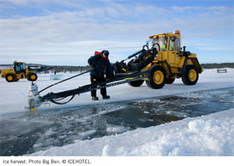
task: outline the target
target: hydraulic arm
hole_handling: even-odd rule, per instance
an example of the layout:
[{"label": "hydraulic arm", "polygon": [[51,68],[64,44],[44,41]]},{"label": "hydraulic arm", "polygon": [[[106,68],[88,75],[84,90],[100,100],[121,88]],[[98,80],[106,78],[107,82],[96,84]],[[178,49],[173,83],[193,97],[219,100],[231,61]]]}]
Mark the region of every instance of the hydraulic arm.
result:
[{"label": "hydraulic arm", "polygon": [[[120,75],[112,79],[107,79],[107,81],[105,82],[98,83],[85,85],[75,89],[64,91],[56,93],[51,92],[43,96],[40,96],[39,94],[37,85],[34,83],[31,84],[29,89],[30,89],[29,97],[28,101],[30,110],[33,112],[35,111],[36,107],[40,106],[42,103],[50,101],[51,102],[57,104],[61,104],[59,105],[65,104],[69,102],[73,99],[75,95],[78,95],[97,89],[95,90],[100,89],[106,87],[110,87],[126,83],[134,81],[143,80],[147,79],[148,77],[147,71],[143,71],[145,72],[138,72],[125,75]],[[64,102],[58,102],[61,100],[67,98],[67,97],[71,97],[68,101]]]},{"label": "hydraulic arm", "polygon": [[[33,112],[36,110],[36,107],[39,107],[41,104],[49,101],[56,104],[65,104],[69,102],[73,99],[75,95],[79,95],[83,93],[89,92],[96,89],[100,89],[106,87],[110,87],[126,83],[134,82],[136,81],[143,80],[143,81],[148,79],[148,74],[149,74],[148,70],[144,71],[141,71],[143,68],[153,61],[154,57],[155,57],[157,52],[155,48],[145,50],[143,45],[143,49],[131,55],[126,59],[120,62],[117,62],[111,65],[114,71],[114,78],[108,79],[104,82],[102,82],[94,84],[90,84],[86,85],[73,89],[56,93],[51,92],[45,95],[41,96],[40,95],[41,92],[53,86],[73,78],[84,74],[90,72],[88,71],[84,72],[61,81],[51,85],[39,91],[37,85],[34,83],[31,84],[29,88],[30,89],[28,101],[30,110]],[[66,98],[69,97],[71,98],[65,102],[61,102],[61,100]],[[128,60],[132,59],[128,64],[124,63],[124,61]]]}]

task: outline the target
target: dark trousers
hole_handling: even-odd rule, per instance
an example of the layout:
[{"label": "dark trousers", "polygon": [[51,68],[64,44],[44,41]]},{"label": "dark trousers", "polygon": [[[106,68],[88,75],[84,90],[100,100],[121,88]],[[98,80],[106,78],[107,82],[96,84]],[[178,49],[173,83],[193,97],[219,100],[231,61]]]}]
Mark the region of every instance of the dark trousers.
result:
[{"label": "dark trousers", "polygon": [[[106,81],[105,77],[101,77],[91,76],[91,83],[93,84],[97,83],[104,82]],[[102,96],[106,96],[106,88],[102,88],[101,87],[100,92]],[[91,92],[91,96],[96,96],[96,90],[92,90]],[[105,86],[107,84],[101,84],[101,86]],[[93,88],[96,88],[98,86],[93,86]]]}]

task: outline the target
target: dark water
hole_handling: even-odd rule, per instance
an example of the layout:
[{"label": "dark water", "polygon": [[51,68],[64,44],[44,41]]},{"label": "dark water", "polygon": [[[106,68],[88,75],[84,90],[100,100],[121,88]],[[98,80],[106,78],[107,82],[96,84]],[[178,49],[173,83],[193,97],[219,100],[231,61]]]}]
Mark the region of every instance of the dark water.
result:
[{"label": "dark water", "polygon": [[49,149],[50,147],[57,146],[61,146],[73,143],[78,140],[90,139],[118,133],[121,133],[138,128],[144,128],[182,119],[188,117],[195,117],[234,108],[234,88],[230,88],[226,89],[223,89],[193,93],[189,93],[161,98],[154,98],[107,104],[101,104],[89,106],[83,106],[74,108],[44,111],[39,111],[35,113],[23,113],[0,119],[1,130],[0,134],[1,156],[18,155],[30,154],[37,151]]}]

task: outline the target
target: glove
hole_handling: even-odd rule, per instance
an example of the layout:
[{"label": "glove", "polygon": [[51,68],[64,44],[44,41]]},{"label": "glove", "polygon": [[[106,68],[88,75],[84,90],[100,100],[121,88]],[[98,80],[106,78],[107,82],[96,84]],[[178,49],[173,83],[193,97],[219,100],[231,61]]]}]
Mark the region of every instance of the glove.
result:
[{"label": "glove", "polygon": [[114,74],[114,72],[113,72],[109,74],[107,74],[107,79],[115,79],[116,78]]}]

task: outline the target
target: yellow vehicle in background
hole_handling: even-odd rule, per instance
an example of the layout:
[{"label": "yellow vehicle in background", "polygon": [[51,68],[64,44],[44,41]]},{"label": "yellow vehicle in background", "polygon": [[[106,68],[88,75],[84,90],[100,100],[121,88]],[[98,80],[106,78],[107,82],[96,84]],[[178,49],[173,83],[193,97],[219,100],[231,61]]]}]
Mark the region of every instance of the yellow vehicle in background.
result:
[{"label": "yellow vehicle in background", "polygon": [[30,81],[36,81],[37,79],[37,74],[33,72],[33,70],[29,68],[31,67],[26,67],[26,66],[25,62],[20,62],[14,61],[13,66],[13,68],[5,69],[3,69],[1,73],[1,77],[6,79],[7,82],[16,82],[20,79],[26,79]]}]

